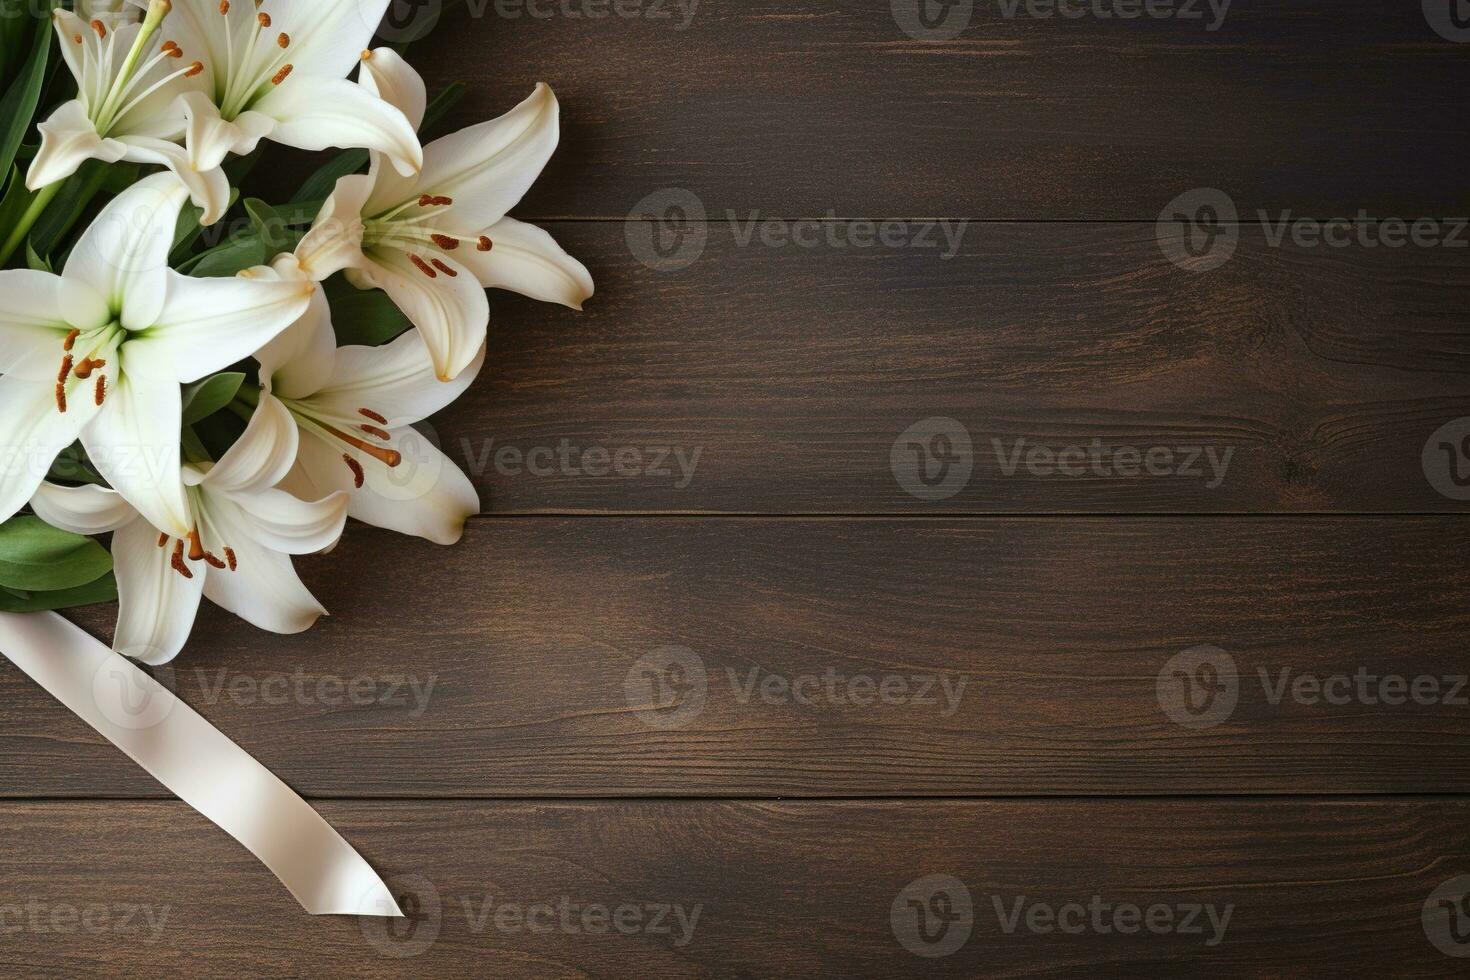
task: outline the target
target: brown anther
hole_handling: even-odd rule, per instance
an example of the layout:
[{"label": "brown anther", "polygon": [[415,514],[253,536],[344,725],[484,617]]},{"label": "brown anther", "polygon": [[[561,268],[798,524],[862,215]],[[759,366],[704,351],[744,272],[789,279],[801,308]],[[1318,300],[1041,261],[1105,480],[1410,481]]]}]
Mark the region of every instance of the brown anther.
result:
[{"label": "brown anther", "polygon": [[170,58],[179,59],[183,57],[183,51],[176,42],[170,40],[165,43],[160,50],[164,55]]},{"label": "brown anther", "polygon": [[375,421],[381,424],[387,424],[388,421],[386,417],[377,412],[367,408],[360,408],[358,413],[365,417]]},{"label": "brown anther", "polygon": [[188,556],[190,560],[198,561],[204,557],[204,551],[199,532],[197,528],[189,532],[188,538],[189,546],[189,551]]},{"label": "brown anther", "polygon": [[433,258],[432,263],[435,268],[452,278],[457,278],[458,274],[454,269],[446,264],[438,258]]},{"label": "brown anther", "polygon": [[219,7],[219,13],[222,15],[228,15],[231,8],[230,0],[221,0]]},{"label": "brown anther", "polygon": [[59,412],[64,413],[67,411],[67,401],[65,387],[64,383],[58,382],[55,388],[55,396],[57,405]]},{"label": "brown anther", "polygon": [[202,557],[204,561],[212,567],[223,570],[227,567],[225,562],[213,554],[206,551]]},{"label": "brown anther", "polygon": [[403,461],[400,453],[389,448],[376,445],[323,423],[322,427],[328,434],[391,467],[397,467]]},{"label": "brown anther", "polygon": [[193,579],[193,574],[184,561],[183,552],[184,541],[180,538],[175,544],[171,559],[171,567],[177,572],[187,579]]},{"label": "brown anther", "polygon": [[105,25],[99,20],[94,20],[89,24],[98,35],[100,39],[105,39],[107,32]]},{"label": "brown anther", "polygon": [[183,77],[194,77],[202,73],[204,69],[204,65],[199,61],[194,61],[188,70],[185,72]]},{"label": "brown anther", "polygon": [[364,48],[360,56],[362,61],[367,61],[371,60],[373,56],[373,51]]},{"label": "brown anther", "polygon": [[76,340],[79,337],[80,329],[72,329],[66,336],[63,343],[63,349],[68,352],[72,350]]},{"label": "brown anther", "polygon": [[288,34],[283,32],[278,35],[277,42],[278,46],[283,49],[287,49],[290,44],[290,38]]},{"label": "brown anther", "polygon": [[96,379],[94,390],[94,396],[95,406],[101,407],[104,403],[106,392],[106,375],[99,374]]},{"label": "brown anther", "polygon": [[228,547],[224,548],[225,557],[229,570],[233,572],[237,569],[238,565],[235,553],[232,548]]},{"label": "brown anther", "polygon": [[423,194],[419,199],[418,203],[420,207],[443,206],[451,206],[454,204],[452,197]]},{"label": "brown anther", "polygon": [[106,360],[95,360],[85,356],[77,365],[75,370],[75,374],[78,379],[85,380],[90,377],[93,371],[106,366]]},{"label": "brown anther", "polygon": [[169,539],[167,532],[161,532],[157,543],[160,548],[165,547]]},{"label": "brown anther", "polygon": [[481,236],[478,241],[477,246],[477,250],[481,252],[488,252],[492,250],[493,246],[493,242],[486,236]]},{"label": "brown anther", "polygon": [[423,259],[416,255],[409,255],[410,261],[424,274],[431,279],[436,279],[438,276],[437,272]]},{"label": "brown anther", "polygon": [[272,26],[272,20],[269,14],[265,12],[258,12],[257,19],[260,27],[264,29]]},{"label": "brown anther", "polygon": [[294,69],[294,65],[288,64],[281,68],[271,80],[272,84],[278,86],[284,82]]},{"label": "brown anther", "polygon": [[63,358],[57,380],[57,384],[64,384],[72,368],[73,359],[71,354],[66,354]]},{"label": "brown anther", "polygon": [[72,34],[72,38],[75,43],[79,45],[83,43],[83,37],[81,33]]},{"label": "brown anther", "polygon": [[355,489],[360,489],[364,486],[365,480],[365,473],[360,463],[349,454],[343,453],[343,459],[353,473],[354,485]]},{"label": "brown anther", "polygon": [[443,234],[432,234],[431,239],[437,246],[446,251],[452,251],[460,247],[461,243],[459,239]]},{"label": "brown anther", "polygon": [[426,194],[420,196],[418,203],[418,207],[427,207],[431,205],[434,200],[433,196]]},{"label": "brown anther", "polygon": [[391,434],[385,430],[370,424],[363,424],[358,427],[363,431],[371,435],[384,441],[391,441]]}]

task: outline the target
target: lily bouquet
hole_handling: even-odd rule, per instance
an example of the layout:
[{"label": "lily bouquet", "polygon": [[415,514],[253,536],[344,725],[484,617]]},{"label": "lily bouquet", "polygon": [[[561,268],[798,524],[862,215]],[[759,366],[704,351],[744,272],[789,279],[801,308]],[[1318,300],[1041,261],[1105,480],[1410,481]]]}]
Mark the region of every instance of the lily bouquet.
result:
[{"label": "lily bouquet", "polygon": [[[446,545],[456,542],[480,501],[466,476],[412,427],[463,394],[485,363],[489,287],[579,308],[594,292],[589,272],[542,230],[506,216],[538,176],[558,143],[558,102],[545,84],[500,118],[421,144],[458,95],[458,86],[429,101],[424,81],[394,47],[370,47],[387,0],[0,0],[0,516],[0,611],[55,610],[118,599],[114,650],[148,665],[167,663],[182,650],[203,597],[264,630],[291,634],[309,628],[325,611],[295,575],[291,556],[333,548],[349,517]],[[309,151],[340,150],[289,201],[273,205],[239,192],[271,143]]]}]

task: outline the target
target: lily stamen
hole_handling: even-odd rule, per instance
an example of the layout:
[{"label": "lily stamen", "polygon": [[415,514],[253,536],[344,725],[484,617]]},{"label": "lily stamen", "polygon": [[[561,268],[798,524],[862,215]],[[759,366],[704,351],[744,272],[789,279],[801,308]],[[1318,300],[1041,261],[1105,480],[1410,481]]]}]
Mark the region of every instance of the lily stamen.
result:
[{"label": "lily stamen", "polygon": [[363,424],[358,427],[363,431],[383,441],[391,441],[392,437],[390,433],[374,425],[368,424]]},{"label": "lily stamen", "polygon": [[227,546],[223,548],[229,571],[234,572],[237,568],[237,562],[236,555],[232,548]]},{"label": "lily stamen", "polygon": [[343,453],[343,459],[353,474],[355,489],[362,489],[365,483],[365,473],[360,463],[349,454]]},{"label": "lily stamen", "polygon": [[385,425],[388,423],[388,419],[379,413],[368,408],[359,408],[359,414],[380,424]]},{"label": "lily stamen", "polygon": [[193,574],[185,562],[183,553],[184,541],[180,539],[176,541],[171,560],[171,567],[177,572],[187,579],[193,579]]},{"label": "lily stamen", "polygon": [[94,395],[95,405],[101,407],[104,403],[107,388],[105,375],[99,374],[97,377],[94,389]]},{"label": "lily stamen", "polygon": [[424,259],[416,255],[409,255],[410,261],[425,275],[431,279],[437,278],[438,274]]},{"label": "lily stamen", "polygon": [[401,453],[389,448],[377,446],[344,432],[324,423],[318,422],[322,430],[346,444],[363,452],[390,467],[397,467],[402,461]]}]

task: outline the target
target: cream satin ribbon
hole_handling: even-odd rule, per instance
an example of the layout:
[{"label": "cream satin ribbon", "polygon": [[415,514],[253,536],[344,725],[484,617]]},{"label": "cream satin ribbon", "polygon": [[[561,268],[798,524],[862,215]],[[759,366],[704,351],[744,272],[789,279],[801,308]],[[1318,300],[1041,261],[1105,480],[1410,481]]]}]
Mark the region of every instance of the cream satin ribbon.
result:
[{"label": "cream satin ribbon", "polygon": [[351,845],[289,787],[160,684],[100,642],[54,613],[0,613],[0,653],[187,803],[230,834],[270,869],[308,913],[402,917],[390,890]]}]

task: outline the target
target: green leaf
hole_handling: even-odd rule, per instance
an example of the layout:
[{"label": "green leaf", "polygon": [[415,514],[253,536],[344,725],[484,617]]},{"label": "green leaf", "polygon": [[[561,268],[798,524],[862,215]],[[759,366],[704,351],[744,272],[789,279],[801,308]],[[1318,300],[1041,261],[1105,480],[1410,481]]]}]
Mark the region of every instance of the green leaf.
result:
[{"label": "green leaf", "polygon": [[291,200],[293,204],[308,201],[324,199],[331,194],[340,178],[362,171],[368,164],[370,158],[366,150],[350,150],[340,154],[313,173],[301,186]]},{"label": "green leaf", "polygon": [[37,517],[22,514],[0,526],[0,585],[30,591],[41,592],[78,587],[94,581],[111,570],[111,556],[93,539],[54,528]]},{"label": "green leaf", "polygon": [[27,244],[27,260],[29,268],[33,270],[54,273],[54,270],[49,260],[38,255],[32,243],[28,239]]},{"label": "green leaf", "polygon": [[0,101],[0,173],[8,172],[14,163],[16,153],[20,146],[36,112],[45,78],[51,43],[52,30],[48,2],[46,16],[34,18],[29,56],[22,70]]},{"label": "green leaf", "polygon": [[270,256],[274,256],[285,250],[288,243],[287,223],[275,209],[261,199],[249,198],[244,203],[244,207],[257,233],[265,245]]},{"label": "green leaf", "polygon": [[[176,266],[187,259],[190,252],[206,230],[200,222],[204,211],[191,202],[186,202],[181,211],[176,228],[170,255],[170,264]],[[238,190],[232,187],[226,212],[233,207],[238,197]]]},{"label": "green leaf", "polygon": [[232,277],[244,269],[265,264],[270,257],[265,242],[254,231],[234,237],[180,265],[180,270],[197,277]]},{"label": "green leaf", "polygon": [[330,278],[324,286],[332,311],[332,319],[339,346],[355,345],[378,346],[395,338],[411,327],[411,323],[386,294],[380,290],[357,290],[340,275]]},{"label": "green leaf", "polygon": [[243,372],[223,372],[186,387],[183,392],[183,424],[191,425],[211,415],[225,407],[234,399],[246,377]]},{"label": "green leaf", "polygon": [[23,598],[7,592],[0,592],[0,611],[20,613],[59,610],[110,602],[117,599],[115,576],[109,572],[93,581],[74,588],[34,592]]},{"label": "green leaf", "polygon": [[53,462],[48,472],[47,479],[52,482],[71,484],[89,484],[105,486],[105,482],[92,466],[79,442],[63,450]]},{"label": "green leaf", "polygon": [[64,184],[61,191],[35,224],[31,234],[31,240],[40,254],[53,254],[72,227],[83,217],[92,201],[109,181],[109,170],[116,168],[136,179],[139,167],[129,164],[110,165],[96,160],[87,160]]}]

